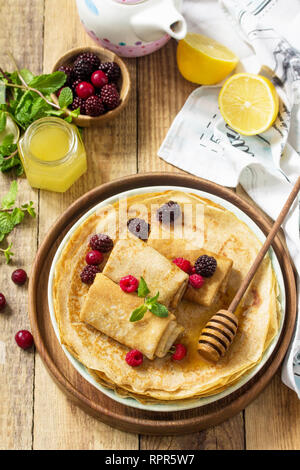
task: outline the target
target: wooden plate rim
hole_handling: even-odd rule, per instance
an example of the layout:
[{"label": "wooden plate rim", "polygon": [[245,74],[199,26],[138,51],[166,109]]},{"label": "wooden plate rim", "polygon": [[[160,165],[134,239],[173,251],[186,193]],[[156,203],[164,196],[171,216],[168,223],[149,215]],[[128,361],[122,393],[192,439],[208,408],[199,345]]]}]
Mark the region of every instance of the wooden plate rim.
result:
[{"label": "wooden plate rim", "polygon": [[[260,213],[246,201],[230,190],[215,183],[188,175],[184,175],[173,173],[147,173],[129,176],[109,182],[93,189],[76,200],[58,219],[53,225],[46,236],[37,253],[32,269],[29,284],[29,315],[36,348],[54,380],[63,390],[72,399],[87,412],[97,417],[105,423],[126,431],[150,434],[180,434],[198,431],[220,423],[242,410],[264,389],[276,372],[284,358],[292,336],[296,318],[297,305],[295,279],[291,262],[289,256],[278,237],[274,241],[273,246],[283,271],[286,290],[286,316],[284,326],[276,347],[271,357],[259,373],[240,389],[234,392],[228,398],[238,394],[234,401],[227,404],[220,410],[213,410],[206,415],[194,416],[198,409],[174,412],[159,412],[134,409],[138,417],[122,415],[93,402],[77,389],[73,385],[58,368],[44,344],[42,334],[39,328],[39,315],[35,300],[39,274],[53,243],[57,237],[69,224],[96,204],[102,200],[130,189],[149,186],[180,186],[195,189],[200,189],[209,193],[219,196],[235,205],[249,216],[266,233],[270,230],[270,224],[266,217]],[[166,414],[166,420],[155,421],[158,414],[160,418]],[[151,415],[151,419],[145,418],[143,414]],[[200,408],[202,410],[212,405],[210,404]],[[126,410],[127,406],[119,404]],[[94,386],[85,381],[88,386]],[[212,404],[217,405],[219,401]]]}]

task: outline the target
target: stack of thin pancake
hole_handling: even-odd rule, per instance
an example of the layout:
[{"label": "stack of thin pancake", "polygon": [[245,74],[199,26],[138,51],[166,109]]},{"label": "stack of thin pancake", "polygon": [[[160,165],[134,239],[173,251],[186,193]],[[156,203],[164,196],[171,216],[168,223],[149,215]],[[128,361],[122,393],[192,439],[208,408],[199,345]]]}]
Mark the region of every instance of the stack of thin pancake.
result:
[{"label": "stack of thin pancake", "polygon": [[[198,340],[203,327],[216,311],[227,307],[256,256],[261,245],[254,233],[231,212],[195,195],[177,191],[169,191],[162,193],[146,193],[127,199],[128,218],[142,216],[135,210],[142,204],[147,208],[150,221],[152,203],[158,207],[171,200],[181,204],[203,205],[203,231],[200,244],[199,235],[192,239],[173,237],[167,239],[163,234],[163,227],[155,220],[147,242],[136,239],[132,234],[126,241],[120,233],[114,234],[110,223],[114,212],[107,207],[97,211],[80,225],[65,246],[56,266],[53,291],[54,308],[62,342],[73,355],[89,369],[91,374],[102,384],[125,396],[132,396],[141,401],[171,401],[188,399],[215,394],[225,389],[257,364],[278,331],[279,318],[278,287],[269,257],[265,258],[238,309],[240,324],[237,336],[227,354],[216,364],[210,364],[201,359],[197,351]],[[152,294],[160,293],[159,301],[169,308],[168,318],[159,318],[148,312],[141,322],[129,323],[130,312],[142,301],[136,294],[124,294],[118,285],[120,278],[128,274],[145,279]],[[103,273],[97,275],[94,283],[91,287],[81,282],[79,274],[83,269],[90,236],[96,233],[105,233],[114,237],[115,246],[109,257],[105,259]],[[171,262],[175,257],[188,258],[193,264],[200,255],[212,253],[217,257],[218,271],[201,289],[186,288],[188,276]],[[187,347],[187,355],[181,362],[175,362],[167,352],[176,339]],[[144,355],[144,361],[141,366],[133,368],[126,363],[125,357],[130,348],[139,349]],[[119,209],[117,203],[110,209]]]}]

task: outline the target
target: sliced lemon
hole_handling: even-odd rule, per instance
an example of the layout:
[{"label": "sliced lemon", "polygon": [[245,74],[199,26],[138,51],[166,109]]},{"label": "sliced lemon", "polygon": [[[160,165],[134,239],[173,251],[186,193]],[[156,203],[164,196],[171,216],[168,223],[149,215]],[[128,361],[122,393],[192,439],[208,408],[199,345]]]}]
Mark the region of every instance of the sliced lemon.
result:
[{"label": "sliced lemon", "polygon": [[225,121],[236,131],[244,135],[255,135],[266,131],[274,122],[278,114],[279,104],[278,96],[275,88],[271,81],[263,76],[247,73],[238,73],[227,79],[219,94],[219,103],[220,111]]},{"label": "sliced lemon", "polygon": [[177,52],[177,63],[179,70],[183,77],[192,82],[203,85],[210,85],[215,84],[221,81],[234,70],[238,62],[236,55],[226,47],[212,39],[202,35],[194,33],[187,33],[186,37],[178,43]]}]

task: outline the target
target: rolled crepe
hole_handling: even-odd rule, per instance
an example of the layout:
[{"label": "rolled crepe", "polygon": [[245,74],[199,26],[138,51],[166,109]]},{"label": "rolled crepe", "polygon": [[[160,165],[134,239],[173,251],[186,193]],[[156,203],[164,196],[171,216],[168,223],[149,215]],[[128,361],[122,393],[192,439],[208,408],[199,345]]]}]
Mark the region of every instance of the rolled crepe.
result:
[{"label": "rolled crepe", "polygon": [[147,358],[152,359],[156,357],[164,357],[181,332],[183,331],[183,327],[177,324],[174,314],[169,313],[168,317],[162,318],[158,317],[147,310],[143,319],[133,323],[129,321],[132,311],[139,307],[143,303],[142,299],[133,294],[128,294],[122,291],[118,285],[99,272],[89,290],[80,314],[80,320],[88,324],[127,347],[141,351]]},{"label": "rolled crepe", "polygon": [[173,238],[167,239],[158,238],[150,235],[154,233],[151,232],[148,240],[147,244],[158,251],[163,255],[170,260],[180,257],[187,259],[193,264],[194,264],[197,258],[205,254],[209,256],[213,256],[217,262],[217,267],[215,272],[212,277],[206,278],[202,287],[197,289],[189,285],[184,294],[184,299],[194,302],[202,306],[209,307],[217,300],[219,293],[225,293],[227,288],[229,278],[233,263],[232,260],[223,256],[204,249],[191,249],[191,243],[186,240]]},{"label": "rolled crepe", "polygon": [[116,283],[119,283],[121,278],[130,274],[139,280],[143,276],[150,291],[150,295],[154,296],[159,290],[159,302],[163,304],[168,308],[175,309],[182,298],[188,283],[188,275],[156,250],[149,246],[139,239],[132,239],[120,240],[116,243],[102,273]]}]

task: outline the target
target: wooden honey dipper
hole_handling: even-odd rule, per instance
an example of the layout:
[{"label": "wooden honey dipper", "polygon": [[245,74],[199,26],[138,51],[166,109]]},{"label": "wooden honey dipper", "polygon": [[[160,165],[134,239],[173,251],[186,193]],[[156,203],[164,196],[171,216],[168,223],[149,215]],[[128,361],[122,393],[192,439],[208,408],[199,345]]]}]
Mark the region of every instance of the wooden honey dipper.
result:
[{"label": "wooden honey dipper", "polygon": [[267,252],[282,224],[300,189],[300,178],[299,176],[288,198],[272,228],[256,258],[227,310],[220,310],[211,318],[202,331],[199,340],[198,347],[198,351],[201,356],[207,360],[216,363],[220,358],[224,356],[232,343],[236,335],[238,327],[238,318],[234,313]]}]

